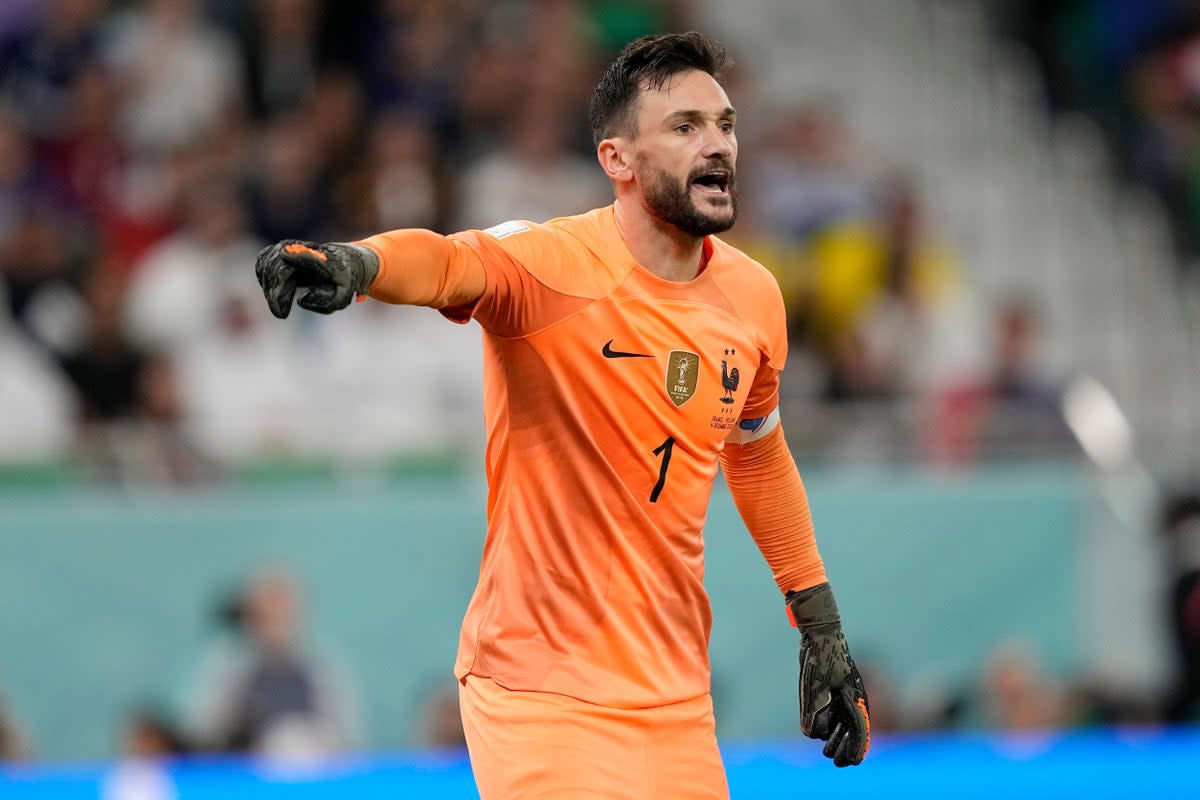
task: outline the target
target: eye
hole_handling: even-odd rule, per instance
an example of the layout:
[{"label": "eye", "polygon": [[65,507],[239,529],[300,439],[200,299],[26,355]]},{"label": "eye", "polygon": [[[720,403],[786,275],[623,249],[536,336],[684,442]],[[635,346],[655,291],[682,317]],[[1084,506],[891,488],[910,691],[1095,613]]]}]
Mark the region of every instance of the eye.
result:
[{"label": "eye", "polygon": [[734,129],[734,124],[730,121],[723,121],[720,126],[722,131],[727,134],[732,133]]},{"label": "eye", "polygon": [[675,127],[675,132],[682,134],[690,133],[693,129],[691,123],[683,123]]}]

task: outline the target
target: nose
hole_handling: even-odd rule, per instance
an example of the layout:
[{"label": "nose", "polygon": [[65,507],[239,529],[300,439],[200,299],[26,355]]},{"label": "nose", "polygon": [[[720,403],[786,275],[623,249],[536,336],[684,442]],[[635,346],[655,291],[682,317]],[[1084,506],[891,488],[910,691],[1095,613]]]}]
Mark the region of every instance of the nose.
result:
[{"label": "nose", "polygon": [[708,133],[704,142],[703,155],[706,159],[723,158],[727,159],[732,155],[734,148],[730,135],[721,130],[719,126],[712,126],[707,129]]}]

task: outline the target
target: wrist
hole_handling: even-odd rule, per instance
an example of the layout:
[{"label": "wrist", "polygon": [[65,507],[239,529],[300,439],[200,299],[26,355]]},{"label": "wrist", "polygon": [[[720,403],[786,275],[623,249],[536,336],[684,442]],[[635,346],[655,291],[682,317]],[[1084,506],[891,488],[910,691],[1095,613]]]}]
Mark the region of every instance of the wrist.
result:
[{"label": "wrist", "polygon": [[346,243],[337,243],[337,247],[342,248],[349,266],[353,271],[355,282],[355,290],[358,295],[367,295],[378,274],[380,265],[379,258],[375,251],[362,245]]},{"label": "wrist", "polygon": [[791,624],[802,631],[825,626],[840,626],[840,614],[830,584],[827,582],[799,591],[788,592],[786,596],[787,611]]}]

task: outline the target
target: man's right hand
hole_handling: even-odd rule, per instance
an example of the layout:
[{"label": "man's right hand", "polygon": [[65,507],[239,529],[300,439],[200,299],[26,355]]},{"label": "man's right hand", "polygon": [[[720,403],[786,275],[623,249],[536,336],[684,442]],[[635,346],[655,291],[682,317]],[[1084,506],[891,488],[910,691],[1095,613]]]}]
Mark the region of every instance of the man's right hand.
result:
[{"label": "man's right hand", "polygon": [[296,240],[283,240],[260,251],[255,264],[256,275],[272,313],[279,319],[288,318],[297,289],[307,289],[297,302],[302,307],[313,312],[328,314],[345,308],[359,295],[365,295],[378,272],[378,256],[370,249],[362,246],[342,243],[320,244]]}]

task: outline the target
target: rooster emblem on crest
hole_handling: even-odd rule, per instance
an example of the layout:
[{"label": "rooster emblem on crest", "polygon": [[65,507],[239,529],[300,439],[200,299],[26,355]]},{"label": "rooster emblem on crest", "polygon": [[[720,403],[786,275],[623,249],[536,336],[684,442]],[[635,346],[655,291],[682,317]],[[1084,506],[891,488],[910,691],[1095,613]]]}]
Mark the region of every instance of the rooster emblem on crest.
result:
[{"label": "rooster emblem on crest", "polygon": [[[722,385],[725,391],[725,395],[720,399],[722,403],[731,404],[735,402],[733,394],[738,388],[740,377],[738,369],[735,366],[732,370],[728,369],[728,364],[726,359],[722,359],[721,364],[721,377]],[[726,349],[724,353],[727,356],[736,354],[736,351],[732,349]]]}]

